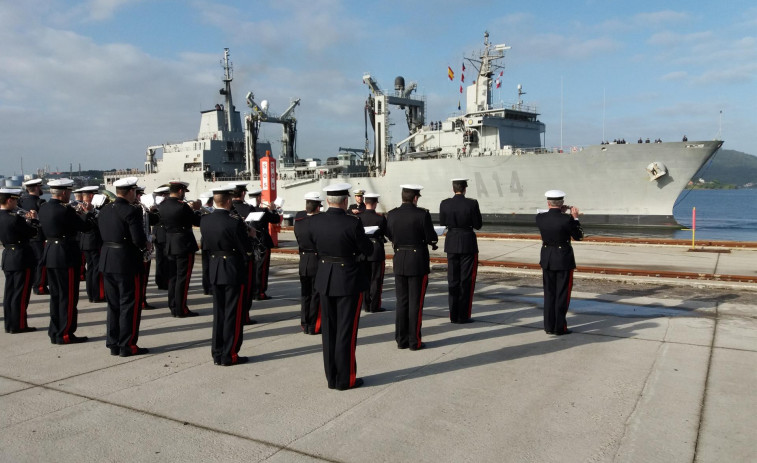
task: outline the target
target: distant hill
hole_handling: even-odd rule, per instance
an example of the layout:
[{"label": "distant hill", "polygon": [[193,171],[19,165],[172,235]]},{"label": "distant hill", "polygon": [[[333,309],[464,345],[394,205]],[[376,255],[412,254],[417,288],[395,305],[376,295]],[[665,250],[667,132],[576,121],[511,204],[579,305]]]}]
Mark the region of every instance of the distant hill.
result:
[{"label": "distant hill", "polygon": [[721,149],[715,154],[714,158],[695,174],[692,180],[696,183],[700,178],[704,180],[709,184],[722,185],[733,185],[737,187],[747,187],[757,188],[757,156],[734,150]]}]

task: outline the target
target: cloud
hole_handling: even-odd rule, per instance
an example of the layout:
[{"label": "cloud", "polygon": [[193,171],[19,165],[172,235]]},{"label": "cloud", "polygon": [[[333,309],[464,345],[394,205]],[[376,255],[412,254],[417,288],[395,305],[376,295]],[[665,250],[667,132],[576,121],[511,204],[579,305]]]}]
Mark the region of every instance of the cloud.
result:
[{"label": "cloud", "polygon": [[660,80],[665,81],[676,82],[685,81],[688,77],[688,73],[684,71],[675,71],[666,74],[660,77]]}]

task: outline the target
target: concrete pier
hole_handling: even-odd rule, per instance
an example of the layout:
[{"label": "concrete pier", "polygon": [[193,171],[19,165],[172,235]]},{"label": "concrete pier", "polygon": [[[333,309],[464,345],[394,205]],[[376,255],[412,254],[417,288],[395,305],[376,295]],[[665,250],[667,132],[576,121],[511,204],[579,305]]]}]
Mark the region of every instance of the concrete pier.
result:
[{"label": "concrete pier", "polygon": [[[382,300],[388,312],[361,315],[357,352],[357,374],[365,380],[363,388],[342,392],[327,389],[319,336],[302,335],[299,326],[299,284],[294,256],[274,252],[268,301],[254,303],[252,314],[259,324],[246,327],[241,354],[251,356],[251,363],[230,367],[214,366],[210,352],[211,299],[200,291],[199,259],[191,282],[189,305],[200,317],[175,320],[168,311],[166,293],[150,285],[147,300],[159,309],[143,312],[139,346],[150,348],[148,355],[126,358],[112,357],[105,347],[105,305],[81,301],[78,334],[91,337],[88,343],[67,346],[51,345],[47,336],[48,298],[32,295],[29,322],[38,332],[0,337],[0,460],[13,462],[152,461],[341,461],[350,462],[383,461],[683,462],[757,461],[757,393],[757,314],[752,283],[577,273],[568,321],[574,334],[558,337],[545,335],[542,326],[540,273],[532,268],[482,268],[476,286],[472,325],[451,325],[448,318],[444,264],[434,264],[426,299],[422,333],[428,349],[416,352],[397,349],[394,340],[394,282],[389,268]],[[667,268],[696,273],[753,275],[754,250],[726,253],[693,253],[673,248],[614,246],[580,243],[575,246],[579,266],[602,265]],[[482,240],[481,259],[530,263],[538,262],[538,241]]]}]

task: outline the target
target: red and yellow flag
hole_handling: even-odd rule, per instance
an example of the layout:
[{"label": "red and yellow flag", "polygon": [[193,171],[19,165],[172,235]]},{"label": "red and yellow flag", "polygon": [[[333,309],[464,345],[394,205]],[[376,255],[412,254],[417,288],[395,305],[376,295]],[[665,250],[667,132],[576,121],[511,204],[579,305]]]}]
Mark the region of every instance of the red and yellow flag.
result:
[{"label": "red and yellow flag", "polygon": [[450,80],[454,80],[454,71],[448,65],[448,76]]}]

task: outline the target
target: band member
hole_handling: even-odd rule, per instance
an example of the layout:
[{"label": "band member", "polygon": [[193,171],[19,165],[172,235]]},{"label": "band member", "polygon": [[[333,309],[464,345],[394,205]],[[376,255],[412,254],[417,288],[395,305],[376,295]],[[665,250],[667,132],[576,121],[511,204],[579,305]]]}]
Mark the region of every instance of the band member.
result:
[{"label": "band member", "polygon": [[454,196],[441,202],[439,215],[440,225],[447,227],[444,250],[447,254],[448,298],[451,322],[461,324],[472,322],[471,316],[472,310],[473,294],[477,275],[478,255],[477,239],[474,229],[479,230],[482,226],[482,217],[477,200],[465,197],[468,179],[464,178],[457,178],[452,180],[452,185]]},{"label": "band member", "polygon": [[[92,228],[85,232],[80,233],[79,238],[79,246],[86,262],[84,279],[85,281],[85,287],[89,302],[101,302],[105,301],[105,291],[103,278],[99,268],[99,260],[102,243],[97,216],[97,211],[95,208],[95,215]],[[87,186],[80,188],[82,200],[81,201],[88,209],[93,208],[92,203],[94,196],[100,188],[96,186]]]},{"label": "band member", "polygon": [[154,253],[153,237],[151,233],[151,228],[157,225],[160,219],[156,206],[148,207],[142,202],[145,192],[145,188],[137,185],[135,192],[136,198],[133,206],[137,208],[142,216],[143,227],[147,238],[145,253],[143,260],[142,279],[140,287],[141,291],[139,295],[139,303],[142,310],[156,310],[155,306],[149,304],[146,300],[147,288],[152,260]]},{"label": "band member", "polygon": [[[203,249],[202,243],[203,237],[201,236],[200,241],[202,276],[201,280],[203,292],[204,295],[209,295],[212,291],[209,279],[209,267],[210,257],[209,252]],[[213,210],[213,191],[207,191],[202,193],[199,197],[201,204],[201,211],[202,215],[210,214]]]},{"label": "band member", "polygon": [[[30,245],[34,254],[37,264],[34,271],[32,287],[34,294],[41,295],[49,294],[47,275],[47,270],[44,264],[43,253],[45,241],[45,237],[43,232],[40,227],[36,236],[30,240]],[[38,178],[24,182],[23,185],[26,189],[26,193],[21,196],[18,206],[27,211],[34,211],[38,213],[41,205],[46,201],[41,199],[42,191],[42,179]]]},{"label": "band member", "polygon": [[142,207],[136,205],[137,177],[127,177],[113,182],[117,196],[114,202],[103,207],[99,215],[99,225],[103,242],[100,266],[105,281],[107,305],[107,314],[106,345],[110,350],[111,355],[126,357],[149,353],[148,349],[137,346],[141,317],[142,286],[145,281],[144,274],[144,262],[148,257],[146,228],[143,221]]},{"label": "band member", "polygon": [[159,214],[166,231],[166,254],[168,258],[168,304],[173,316],[180,318],[197,316],[198,314],[189,310],[187,303],[188,291],[195,258],[195,252],[199,249],[192,230],[192,226],[199,226],[201,217],[198,211],[200,207],[199,202],[192,202],[191,206],[184,201],[185,195],[189,191],[187,182],[173,181],[169,183],[170,196],[159,204]]},{"label": "band member", "polygon": [[269,224],[278,224],[281,220],[281,216],[276,210],[274,205],[260,202],[261,198],[262,190],[258,188],[247,192],[253,203],[252,212],[262,212],[263,214],[261,218],[253,223],[256,230],[257,242],[255,249],[255,257],[254,300],[266,300],[272,298],[266,294],[268,283],[270,264],[270,256],[273,245],[273,241],[269,231]]},{"label": "band member", "polygon": [[366,205],[364,202],[364,198],[365,190],[361,189],[356,189],[353,194],[354,194],[356,202],[348,207],[348,213],[355,215],[362,213],[366,210]]},{"label": "band member", "polygon": [[374,247],[373,253],[366,258],[366,264],[370,278],[370,287],[363,295],[363,308],[366,312],[375,313],[386,311],[381,306],[381,298],[383,287],[385,268],[385,252],[384,245],[387,241],[385,237],[387,224],[386,218],[382,215],[377,213],[376,209],[380,195],[376,193],[365,193],[364,198],[365,210],[358,215],[364,227],[378,227],[374,232],[368,235]]},{"label": "band member", "polygon": [[399,349],[419,350],[425,348],[421,333],[423,307],[430,269],[428,245],[435,250],[438,238],[432,224],[429,211],[417,206],[422,185],[401,185],[402,205],[390,211],[387,215],[387,236],[392,242],[395,253],[393,259],[397,300],[395,338]]},{"label": "band member", "polygon": [[[155,283],[159,290],[168,290],[168,259],[165,252],[166,240],[166,233],[164,224],[160,219],[160,215],[158,211],[158,222],[154,225],[152,230],[155,262]],[[153,191],[156,206],[159,206],[162,201],[169,195],[169,185],[164,185],[157,188]]]},{"label": "band member", "polygon": [[356,363],[355,352],[362,293],[368,286],[367,278],[358,259],[360,255],[370,255],[373,251],[373,245],[365,235],[364,230],[358,218],[346,214],[349,198],[349,184],[338,184],[325,187],[329,207],[326,212],[309,217],[309,235],[318,255],[318,268],[315,285],[320,297],[323,319],[322,334],[324,366],[328,387],[332,389],[344,390],[360,387],[364,379],[356,377]]},{"label": "band member", "polygon": [[203,216],[200,227],[203,238],[203,249],[210,253],[209,276],[213,298],[213,326],[211,352],[216,365],[228,366],[247,363],[248,358],[238,355],[242,342],[242,315],[244,311],[244,293],[245,259],[252,255],[252,248],[246,225],[240,218],[231,216],[233,185],[212,190],[215,207],[214,211]]},{"label": "band member", "polygon": [[[256,324],[255,320],[250,318],[250,311],[252,307],[252,302],[255,296],[255,252],[244,262],[245,269],[244,282],[245,293],[243,297],[243,317],[245,325]],[[244,221],[252,211],[253,206],[245,201],[245,197],[247,192],[247,181],[232,182],[235,187],[232,196],[232,214]],[[249,239],[254,250],[258,241],[255,231]],[[253,226],[248,228],[255,230]]]},{"label": "band member", "polygon": [[14,334],[35,331],[36,328],[28,326],[27,319],[27,311],[31,291],[33,272],[37,265],[32,248],[29,243],[31,238],[37,235],[38,223],[33,223],[36,219],[36,211],[20,211],[17,206],[21,193],[20,189],[1,188],[0,193],[0,241],[3,245],[2,262],[2,267],[5,277],[5,284],[3,296],[4,322],[5,332]]},{"label": "band member", "polygon": [[543,271],[544,307],[544,329],[547,334],[562,335],[569,334],[573,331],[568,329],[566,319],[572,289],[573,273],[576,266],[571,240],[583,240],[583,233],[578,218],[579,212],[578,208],[564,205],[565,192],[558,190],[550,190],[545,193],[547,199],[548,211],[536,215],[536,223],[540,231],[542,242],[540,257],[540,265]]},{"label": "band member", "polygon": [[41,227],[46,237],[45,247],[43,257],[49,279],[50,299],[50,323],[48,333],[53,344],[70,344],[88,341],[86,336],[78,337],[74,334],[77,328],[81,254],[76,239],[76,233],[91,229],[93,213],[80,207],[79,212],[69,204],[73,180],[64,178],[48,182],[52,198],[41,206],[38,214]]},{"label": "band member", "polygon": [[294,233],[298,243],[299,259],[299,275],[301,286],[301,328],[305,334],[315,335],[321,333],[321,311],[320,298],[315,286],[315,279],[318,267],[318,259],[309,229],[310,222],[309,218],[321,212],[322,200],[319,192],[311,192],[306,194],[304,198],[306,202],[305,210],[297,212],[294,222]]}]

